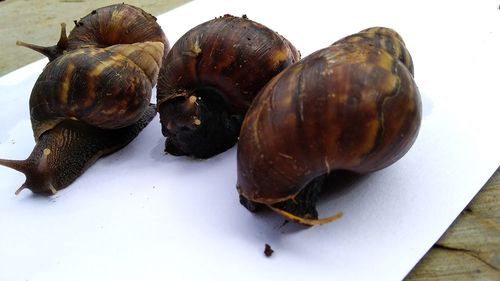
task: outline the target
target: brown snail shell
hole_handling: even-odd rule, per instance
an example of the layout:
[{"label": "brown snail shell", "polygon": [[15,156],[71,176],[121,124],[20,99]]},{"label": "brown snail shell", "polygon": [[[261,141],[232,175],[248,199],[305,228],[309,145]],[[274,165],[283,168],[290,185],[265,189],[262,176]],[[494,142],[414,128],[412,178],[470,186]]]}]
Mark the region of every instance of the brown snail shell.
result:
[{"label": "brown snail shell", "polygon": [[26,46],[45,55],[51,61],[61,55],[65,52],[79,49],[85,47],[97,47],[102,48],[119,44],[129,44],[150,41],[164,43],[164,54],[166,55],[170,48],[169,43],[161,27],[156,21],[155,17],[141,9],[134,6],[122,3],[99,8],[77,21],[75,19],[75,27],[71,30],[70,34],[66,37],[66,28],[63,23],[61,30],[61,37],[58,43],[54,46],[44,47],[18,41],[18,45]]},{"label": "brown snail shell", "polygon": [[414,75],[414,69],[412,57],[407,49],[401,36],[397,32],[392,29],[384,27],[371,27],[354,34],[341,39],[333,44],[347,43],[359,45],[364,45],[368,47],[379,48],[383,49],[394,57],[398,59],[405,65],[412,75]]},{"label": "brown snail shell", "polygon": [[175,155],[188,155],[200,158],[207,158],[224,151],[234,145],[237,139],[243,117],[258,91],[273,77],[286,67],[298,60],[300,55],[293,45],[283,37],[259,23],[249,20],[246,16],[240,17],[226,15],[196,26],[181,37],[173,46],[161,70],[158,84],[157,99],[163,133],[166,138],[165,152]]},{"label": "brown snail shell", "polygon": [[150,102],[152,88],[157,78],[163,54],[163,44],[159,42],[148,42],[123,45],[116,45],[105,48],[84,48],[70,52],[57,58],[47,65],[35,84],[30,99],[30,112],[35,138],[38,139],[42,134],[56,126],[60,122],[67,119],[76,119],[91,125],[102,128],[119,128],[127,126],[138,120]]},{"label": "brown snail shell", "polygon": [[[63,24],[60,43],[53,47],[40,47],[29,45],[30,48],[41,49],[49,55],[51,60],[45,67],[35,83],[30,98],[30,116],[36,144],[30,156],[25,160],[0,160],[0,165],[8,166],[25,174],[26,180],[16,194],[26,187],[36,193],[52,194],[70,184],[101,156],[111,153],[123,147],[135,138],[139,133],[156,115],[156,106],[150,104],[152,89],[156,82],[168,43],[158,25],[156,40],[148,33],[142,38],[136,34],[140,29],[130,29],[129,25],[124,24],[125,31],[117,29],[121,23],[135,22],[133,18],[129,19],[121,12],[134,10],[141,17],[149,15],[137,8],[122,4],[99,9],[82,19],[76,30],[87,26],[91,29],[99,29],[99,22],[101,32],[96,37],[103,35],[112,37],[107,43],[125,42],[130,44],[116,44],[105,47],[98,41],[91,45],[87,40],[91,36],[72,31],[68,41]],[[130,42],[120,39],[120,34],[128,34],[138,42]],[[86,44],[76,44],[74,39],[76,35],[81,35]],[[60,44],[63,48],[60,53],[51,51],[57,49]],[[101,16],[110,13],[109,17]]]},{"label": "brown snail shell", "polygon": [[[242,126],[237,154],[238,176],[237,188],[243,205],[252,210],[257,204],[264,204],[291,220],[308,225],[320,224],[336,219],[339,215],[319,220],[315,206],[325,175],[335,170],[346,170],[358,173],[368,173],[387,167],[402,157],[411,147],[417,136],[421,119],[421,104],[419,92],[410,70],[405,64],[411,61],[399,57],[379,46],[380,38],[369,33],[364,32],[341,40],[331,46],[313,53],[285,70],[274,78],[263,88],[248,111]],[[391,30],[400,43],[397,48],[405,48],[398,34]],[[373,40],[367,45],[370,36]]]}]

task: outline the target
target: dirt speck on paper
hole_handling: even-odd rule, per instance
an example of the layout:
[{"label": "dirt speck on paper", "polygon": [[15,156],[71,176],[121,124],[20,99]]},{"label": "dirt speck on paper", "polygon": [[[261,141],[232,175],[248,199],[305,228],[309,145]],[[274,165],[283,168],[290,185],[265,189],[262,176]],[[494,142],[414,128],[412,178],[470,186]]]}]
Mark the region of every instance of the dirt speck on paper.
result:
[{"label": "dirt speck on paper", "polygon": [[266,257],[271,257],[274,252],[274,251],[269,244],[266,243],[265,246],[264,253]]}]

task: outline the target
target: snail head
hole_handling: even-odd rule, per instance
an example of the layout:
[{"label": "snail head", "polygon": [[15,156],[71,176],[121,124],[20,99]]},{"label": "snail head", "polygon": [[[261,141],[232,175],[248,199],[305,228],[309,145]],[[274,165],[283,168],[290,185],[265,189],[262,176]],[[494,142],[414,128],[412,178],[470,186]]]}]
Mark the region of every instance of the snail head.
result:
[{"label": "snail head", "polygon": [[26,180],[22,186],[16,191],[16,195],[25,189],[30,189],[33,193],[50,194],[54,194],[58,191],[54,186],[51,180],[52,176],[50,171],[48,158],[52,152],[48,147],[44,149],[40,149],[34,150],[30,157],[25,160],[10,160],[0,159],[0,165],[2,165],[16,170],[21,172],[26,175]]},{"label": "snail head", "polygon": [[225,150],[233,146],[238,135],[242,120],[238,115],[233,115],[228,109],[223,99],[220,95],[209,93],[211,90],[199,90],[195,92],[186,92],[173,98],[168,101],[163,103],[159,110],[162,112],[162,134],[167,137],[165,145],[165,151],[170,154],[178,156],[181,155],[187,155],[199,158],[208,158],[218,153],[217,150]]}]

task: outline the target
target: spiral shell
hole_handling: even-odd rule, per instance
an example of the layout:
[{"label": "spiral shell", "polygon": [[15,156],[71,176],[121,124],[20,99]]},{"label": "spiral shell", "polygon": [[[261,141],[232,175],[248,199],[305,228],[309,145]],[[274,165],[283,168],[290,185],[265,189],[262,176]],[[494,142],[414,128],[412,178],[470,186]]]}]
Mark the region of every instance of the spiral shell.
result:
[{"label": "spiral shell", "polygon": [[159,42],[148,42],[123,45],[116,45],[106,48],[82,48],[68,53],[57,58],[47,65],[35,84],[30,99],[30,110],[35,138],[37,139],[45,132],[53,128],[62,121],[66,119],[79,120],[90,125],[106,129],[119,128],[127,126],[138,120],[150,102],[152,87],[156,82],[163,55],[164,45]]},{"label": "spiral shell", "polygon": [[55,46],[43,47],[18,41],[18,45],[26,46],[45,55],[51,61],[67,52],[87,47],[105,48],[113,45],[124,44],[130,44],[149,41],[156,42],[161,42],[164,46],[164,51],[165,57],[171,47],[160,25],[156,22],[156,18],[138,7],[122,3],[99,8],[77,21],[75,19],[75,27],[71,30],[70,34],[66,37],[66,25],[62,24],[60,40]]},{"label": "spiral shell", "polygon": [[[344,39],[327,48],[317,51],[280,73],[265,86],[255,100],[248,112],[242,126],[237,154],[238,176],[237,188],[243,199],[271,206],[281,214],[304,224],[314,224],[327,221],[318,221],[313,202],[308,202],[313,211],[299,215],[293,210],[282,210],[283,202],[298,201],[299,193],[311,194],[307,188],[309,184],[317,185],[316,179],[335,170],[347,170],[359,173],[368,173],[387,167],[402,157],[410,148],[417,137],[421,118],[421,104],[419,92],[410,70],[405,64],[411,62],[406,51],[389,52],[377,45],[384,41],[375,33],[363,32]],[[397,48],[404,48],[402,40],[397,34],[400,43]]]},{"label": "spiral shell", "polygon": [[53,128],[64,119],[76,119],[93,126],[107,129],[124,127],[137,121],[148,105],[151,97],[151,89],[157,82],[158,73],[169,49],[169,43],[162,29],[158,24],[155,17],[137,7],[121,3],[100,8],[75,22],[75,28],[66,37],[66,27],[62,23],[60,40],[55,46],[45,47],[19,42],[17,43],[40,52],[49,58],[49,62],[35,84],[30,99],[30,109],[35,139],[39,138],[44,132]]},{"label": "spiral shell", "polygon": [[152,89],[157,82],[159,71],[169,47],[167,39],[154,17],[135,7],[123,4],[119,4],[97,9],[76,23],[75,28],[67,38],[65,25],[61,24],[61,38],[55,46],[44,47],[18,42],[19,44],[41,52],[50,59],[35,84],[30,97],[30,115],[36,144],[30,156],[24,160],[8,160],[0,159],[0,164],[17,170],[25,174],[26,180],[16,194],[26,187],[36,193],[52,194],[70,184],[101,156],[114,152],[131,142],[156,114],[155,106],[150,104]]},{"label": "spiral shell", "polygon": [[[158,83],[157,100],[164,135],[167,137],[167,152],[170,144],[178,149],[179,154],[193,155],[197,157],[209,157],[226,149],[235,144],[241,120],[257,93],[268,81],[282,70],[299,59],[300,55],[293,45],[280,35],[259,23],[249,20],[246,16],[240,17],[226,15],[201,24],[190,30],[177,41],[167,56],[167,62],[162,69]],[[214,132],[220,127],[231,127],[233,133],[229,136],[223,136],[226,132]],[[199,104],[212,100],[213,105],[206,105],[211,113],[204,114],[200,112],[204,106]],[[227,142],[223,147],[198,149],[204,145],[216,145]],[[208,132],[196,134],[192,131],[203,130],[206,124],[211,127]],[[233,127],[231,118],[238,120]],[[216,117],[211,116],[215,114],[221,115]]]},{"label": "spiral shell", "polygon": [[371,27],[354,34],[341,39],[332,45],[344,43],[359,45],[363,45],[367,47],[371,47],[385,50],[389,54],[398,59],[405,65],[412,75],[414,75],[414,69],[412,57],[407,49],[401,36],[397,32],[392,29],[384,27]]},{"label": "spiral shell", "polygon": [[87,46],[104,47],[120,44],[129,44],[148,41],[161,42],[165,45],[165,49],[169,50],[168,42],[162,29],[156,21],[155,17],[141,9],[133,6],[122,3],[99,8],[77,21],[75,27],[68,36],[68,50],[72,50]]}]

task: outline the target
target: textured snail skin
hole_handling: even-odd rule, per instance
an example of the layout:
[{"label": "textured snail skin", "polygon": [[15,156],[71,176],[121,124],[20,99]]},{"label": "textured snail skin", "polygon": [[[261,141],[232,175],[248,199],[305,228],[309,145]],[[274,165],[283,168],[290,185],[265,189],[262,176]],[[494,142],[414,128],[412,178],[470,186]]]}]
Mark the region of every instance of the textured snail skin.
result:
[{"label": "textured snail skin", "polygon": [[85,170],[101,157],[121,149],[129,143],[146,127],[156,114],[155,105],[150,105],[136,122],[129,126],[123,128],[111,130],[94,127],[81,122],[69,119],[65,120],[47,133],[42,135],[37,142],[30,156],[24,161],[0,159],[0,164],[10,167],[24,173],[26,177],[25,183],[17,190],[16,195],[25,187],[35,193],[51,195],[66,187],[79,177]]},{"label": "textured snail skin", "polygon": [[[152,89],[156,82],[168,43],[163,33],[152,16],[133,6],[121,4],[98,9],[80,21],[67,39],[64,24],[61,30],[61,37],[57,45],[50,47],[40,47],[24,43],[20,44],[52,56],[35,83],[30,98],[30,116],[36,144],[30,156],[25,160],[0,160],[0,164],[17,170],[25,174],[27,180],[15,194],[26,188],[36,193],[52,194],[70,184],[101,156],[111,153],[123,147],[135,138],[138,134],[156,115],[156,106],[150,104]],[[143,28],[146,32],[144,38],[136,33],[144,30],[131,23],[144,24],[144,18],[148,18],[158,28],[153,28],[157,34],[151,36],[148,25]],[[140,18],[128,18],[126,15]],[[93,33],[87,30],[99,31]]]},{"label": "textured snail skin", "polygon": [[203,23],[184,34],[173,46],[160,72],[157,95],[158,109],[162,125],[162,132],[166,138],[166,152],[175,155],[188,155],[200,158],[207,158],[224,151],[235,144],[244,114],[261,87],[282,70],[300,58],[299,52],[284,38],[268,28],[244,17],[225,16]]},{"label": "textured snail skin", "polygon": [[[264,204],[288,218],[301,223],[311,225],[330,221],[318,220],[315,205],[325,175],[335,170],[346,170],[358,173],[368,173],[387,167],[402,157],[411,147],[417,136],[421,119],[421,104],[419,92],[410,70],[404,65],[412,60],[399,60],[400,56],[390,55],[398,48],[406,48],[397,33],[392,35],[402,43],[387,51],[380,45],[381,37],[370,35],[373,39],[369,45],[364,38],[359,42],[350,37],[312,54],[285,70],[274,78],[262,89],[249,110],[242,125],[237,153],[238,177],[237,188],[241,196],[241,202],[251,210],[258,204]],[[365,30],[359,37],[367,37]],[[390,35],[392,30],[382,29]]]}]

